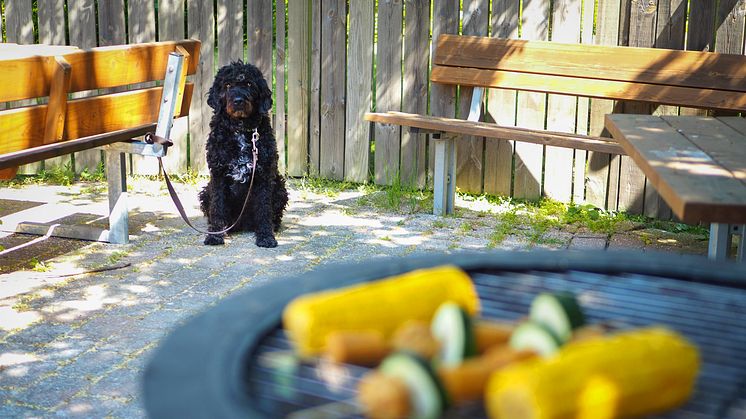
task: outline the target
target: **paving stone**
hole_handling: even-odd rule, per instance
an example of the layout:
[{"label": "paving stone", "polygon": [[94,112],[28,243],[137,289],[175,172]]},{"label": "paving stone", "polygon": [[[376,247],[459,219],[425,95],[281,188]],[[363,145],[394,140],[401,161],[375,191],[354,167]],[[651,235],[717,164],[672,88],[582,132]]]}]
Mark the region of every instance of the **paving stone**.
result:
[{"label": "paving stone", "polygon": [[[108,418],[114,416],[114,412],[123,411],[131,402],[127,400],[121,400],[102,397],[88,396],[76,397],[69,401],[64,402],[55,408],[55,415],[59,417],[84,418]],[[145,416],[126,416],[130,418],[146,417]]]},{"label": "paving stone", "polygon": [[576,236],[572,240],[567,248],[574,250],[602,250],[606,248],[607,241],[605,236],[601,237],[595,236]]},{"label": "paving stone", "polygon": [[98,377],[98,381],[87,390],[89,394],[104,398],[131,399],[138,397],[141,390],[140,385],[141,376],[138,371],[126,368],[120,368],[114,370],[102,377]]},{"label": "paving stone", "polygon": [[50,417],[50,412],[25,406],[22,406],[12,403],[12,401],[6,401],[6,403],[0,404],[0,418],[22,418],[26,419],[45,418]]}]

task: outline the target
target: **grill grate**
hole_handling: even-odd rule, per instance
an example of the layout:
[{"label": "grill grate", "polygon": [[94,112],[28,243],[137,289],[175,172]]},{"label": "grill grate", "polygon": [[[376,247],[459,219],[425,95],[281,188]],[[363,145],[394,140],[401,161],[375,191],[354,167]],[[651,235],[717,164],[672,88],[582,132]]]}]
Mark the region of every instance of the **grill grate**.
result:
[{"label": "grill grate", "polygon": [[[657,418],[746,418],[746,357],[742,356],[746,340],[746,290],[637,274],[607,275],[577,271],[561,272],[492,272],[470,271],[482,301],[482,317],[509,320],[516,320],[526,315],[530,303],[534,296],[543,291],[571,290],[578,296],[589,322],[617,322],[621,325],[635,327],[662,324],[680,332],[699,347],[702,358],[702,366],[694,393],[690,401],[679,409]],[[292,412],[317,406],[316,410],[306,410],[306,417],[356,417],[354,401],[356,383],[368,369],[349,365],[333,365],[320,360],[309,363],[298,363],[293,356],[287,337],[279,326],[260,343],[250,360],[247,375],[247,390],[255,402],[255,407],[273,417],[286,416]],[[484,412],[480,402],[448,411],[446,417],[484,417]]]}]

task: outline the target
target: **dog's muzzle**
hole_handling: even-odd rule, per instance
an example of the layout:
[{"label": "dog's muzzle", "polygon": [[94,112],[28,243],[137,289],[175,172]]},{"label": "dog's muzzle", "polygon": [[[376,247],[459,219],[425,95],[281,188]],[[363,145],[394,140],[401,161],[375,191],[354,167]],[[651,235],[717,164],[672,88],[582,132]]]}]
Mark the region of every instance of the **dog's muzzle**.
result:
[{"label": "dog's muzzle", "polygon": [[226,112],[233,118],[246,118],[253,114],[254,108],[250,93],[248,89],[235,87],[228,90],[226,97]]}]

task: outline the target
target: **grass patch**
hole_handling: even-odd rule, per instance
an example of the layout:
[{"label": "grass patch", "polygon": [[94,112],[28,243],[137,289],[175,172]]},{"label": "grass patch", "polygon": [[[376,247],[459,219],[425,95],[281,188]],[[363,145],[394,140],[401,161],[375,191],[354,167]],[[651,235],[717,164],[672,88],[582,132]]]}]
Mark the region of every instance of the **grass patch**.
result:
[{"label": "grass patch", "polygon": [[51,264],[46,263],[43,261],[39,261],[37,257],[32,257],[32,258],[29,262],[30,269],[33,271],[38,272],[47,272],[51,270],[52,268]]}]

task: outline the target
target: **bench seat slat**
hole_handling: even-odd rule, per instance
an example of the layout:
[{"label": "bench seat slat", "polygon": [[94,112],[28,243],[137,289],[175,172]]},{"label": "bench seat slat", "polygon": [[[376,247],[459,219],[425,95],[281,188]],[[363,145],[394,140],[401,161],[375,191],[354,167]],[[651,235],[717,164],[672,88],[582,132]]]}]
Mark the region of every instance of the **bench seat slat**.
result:
[{"label": "bench seat slat", "polygon": [[491,123],[467,121],[463,120],[441,117],[405,113],[392,111],[384,113],[366,113],[364,119],[372,122],[392,124],[413,127],[425,130],[438,131],[467,135],[509,140],[516,140],[538,144],[555,146],[567,148],[577,148],[613,154],[625,154],[624,150],[613,140],[576,134],[547,131],[538,131],[514,127],[503,127]]},{"label": "bench seat slat", "polygon": [[468,36],[444,35],[439,38],[434,59],[434,65],[444,66],[467,67],[531,73],[539,73],[577,77],[643,83],[746,92],[746,69],[741,55],[649,48],[571,44],[541,41],[530,41]]},{"label": "bench seat slat", "polygon": [[605,80],[584,79],[540,74],[519,73],[495,70],[434,66],[431,75],[431,80],[436,83],[457,84],[465,86],[479,86],[582,96],[596,98],[643,101],[660,104],[718,109],[746,111],[746,94],[738,92],[714,90],[710,89],[655,85]]}]

